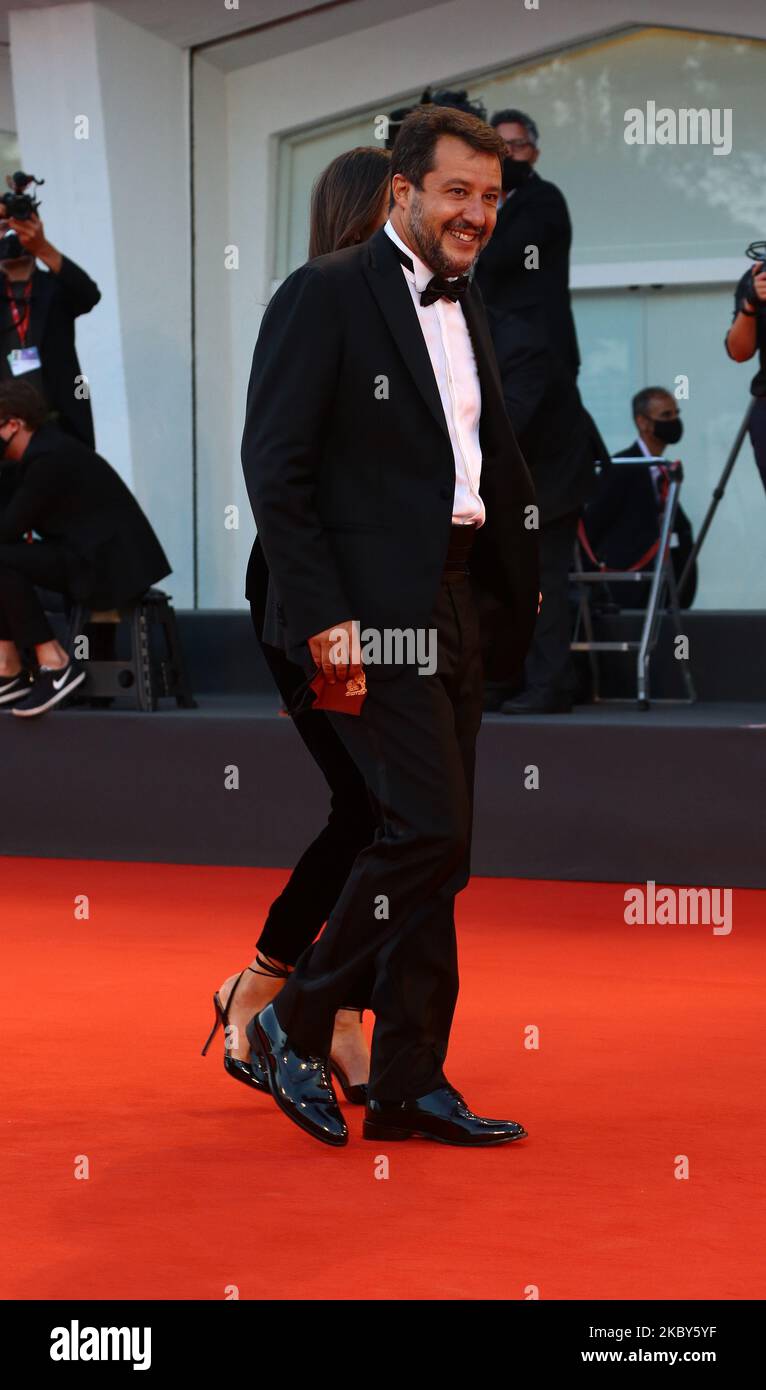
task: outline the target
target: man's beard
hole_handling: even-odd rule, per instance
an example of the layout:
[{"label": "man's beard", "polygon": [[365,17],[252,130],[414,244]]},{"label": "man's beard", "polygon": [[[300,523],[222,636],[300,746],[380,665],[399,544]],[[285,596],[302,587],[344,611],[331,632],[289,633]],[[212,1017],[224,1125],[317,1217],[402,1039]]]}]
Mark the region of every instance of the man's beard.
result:
[{"label": "man's beard", "polygon": [[474,260],[469,267],[454,263],[444,249],[438,234],[424,219],[422,210],[423,206],[421,199],[414,194],[410,209],[409,225],[412,237],[415,242],[420,259],[437,274],[448,277],[465,273],[471,268],[484,244],[483,234],[473,243],[476,249]]}]

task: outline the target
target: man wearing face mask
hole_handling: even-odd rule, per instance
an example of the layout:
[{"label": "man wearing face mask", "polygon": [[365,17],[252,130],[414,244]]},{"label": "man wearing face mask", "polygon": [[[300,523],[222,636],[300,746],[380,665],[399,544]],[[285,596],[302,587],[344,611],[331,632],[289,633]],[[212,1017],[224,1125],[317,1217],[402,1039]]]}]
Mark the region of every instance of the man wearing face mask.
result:
[{"label": "man wearing face mask", "polygon": [[[597,490],[584,512],[584,532],[590,554],[609,569],[642,569],[654,563],[669,475],[660,461],[668,446],[679,444],[683,428],[676,398],[665,388],[653,386],[642,389],[633,399],[632,408],[639,438],[616,454],[616,458],[641,457],[658,462],[650,467],[613,466],[602,474]],[[679,579],[693,545],[692,529],[688,516],[678,504],[671,542],[671,555],[675,577]],[[624,607],[644,608],[648,600],[649,584],[610,585],[614,600]],[[679,596],[681,606],[686,609],[692,605],[697,585],[696,565]]]},{"label": "man wearing face mask", "polygon": [[490,123],[505,142],[507,155],[503,168],[503,200],[493,237],[480,255],[475,275],[492,320],[501,321],[504,314],[537,305],[543,310],[550,350],[558,356],[576,378],[580,359],[569,289],[569,263],[572,229],[566,201],[556,185],[539,177],[534,168],[540,155],[538,126],[526,113],[511,108],[494,114]]}]

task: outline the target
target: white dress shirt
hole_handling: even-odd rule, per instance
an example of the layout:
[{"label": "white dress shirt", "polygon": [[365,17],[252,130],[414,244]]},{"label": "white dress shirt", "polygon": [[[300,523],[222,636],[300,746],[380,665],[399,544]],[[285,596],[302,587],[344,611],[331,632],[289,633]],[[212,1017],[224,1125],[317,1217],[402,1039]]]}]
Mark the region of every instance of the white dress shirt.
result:
[{"label": "white dress shirt", "polygon": [[[655,496],[658,502],[660,501],[659,488],[659,479],[661,475],[661,466],[654,463],[650,470]],[[652,454],[639,434],[638,441],[639,447],[645,459],[654,459],[656,456]]]},{"label": "white dress shirt", "polygon": [[[662,468],[660,464],[653,464],[649,471],[651,475],[655,496],[659,509],[661,498],[660,499],[659,482],[662,472]],[[658,456],[652,455],[639,434],[638,441],[639,447],[643,455],[647,459],[652,459]],[[671,535],[669,544],[671,549],[679,546],[679,539],[678,534],[675,530]]]},{"label": "white dress shirt", "polygon": [[455,465],[455,487],[452,524],[485,523],[485,509],[479,491],[482,459],[479,432],[481,409],[481,391],[475,357],[469,331],[460,303],[441,298],[424,308],[419,297],[435,273],[400,239],[389,219],[384,226],[385,232],[412,261],[414,272],[402,265],[401,269],[409,288],[434,372],[452,446]]}]

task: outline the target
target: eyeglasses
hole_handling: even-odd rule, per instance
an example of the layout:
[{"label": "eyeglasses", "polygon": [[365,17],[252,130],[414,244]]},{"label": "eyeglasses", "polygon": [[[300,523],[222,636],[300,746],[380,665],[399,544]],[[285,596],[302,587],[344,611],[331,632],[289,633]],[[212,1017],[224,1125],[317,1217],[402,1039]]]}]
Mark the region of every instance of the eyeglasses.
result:
[{"label": "eyeglasses", "polygon": [[517,139],[506,140],[506,146],[509,150],[516,151],[520,151],[529,147],[534,147],[533,143],[530,139],[515,138]]}]

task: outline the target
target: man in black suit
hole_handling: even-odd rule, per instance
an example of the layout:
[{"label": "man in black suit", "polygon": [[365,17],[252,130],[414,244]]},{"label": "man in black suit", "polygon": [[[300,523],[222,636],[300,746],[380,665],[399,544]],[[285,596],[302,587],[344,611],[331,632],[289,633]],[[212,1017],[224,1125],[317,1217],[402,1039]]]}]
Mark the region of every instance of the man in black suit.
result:
[{"label": "man in black suit", "polygon": [[[48,408],[37,390],[23,379],[0,383],[0,473],[9,464],[17,466],[18,481],[9,501],[0,511],[0,707],[8,705],[17,716],[39,716],[65,699],[85,678],[85,669],[56,641],[37,592],[37,585],[96,608],[111,608],[135,598],[170,572],[169,562],[138,502],[111,466],[87,446],[47,421]],[[34,648],[38,666],[33,679],[25,668],[21,649]],[[29,543],[24,537],[34,532],[42,539]]]},{"label": "man in black suit", "polygon": [[491,327],[501,378],[506,409],[522,454],[531,472],[539,505],[540,586],[543,597],[532,644],[525,663],[523,691],[502,703],[502,686],[494,691],[491,708],[501,704],[502,713],[523,715],[571,711],[576,681],[570,655],[571,623],[569,596],[569,577],[578,522],[583,504],[594,488],[596,459],[608,460],[607,450],[589,413],[585,410],[573,374],[551,349],[543,308],[531,306],[514,311],[490,311]]},{"label": "man in black suit", "polygon": [[[4,218],[5,206],[0,200],[0,382],[23,376],[43,394],[60,427],[94,449],[95,441],[89,390],[78,360],[75,345],[75,319],[88,312],[100,301],[100,291],[89,275],[47,241],[42,222],[36,214],[22,220]],[[36,265],[40,259],[48,268],[45,272]]]},{"label": "man in black suit", "polygon": [[[249,496],[284,622],[285,644],[309,673],[320,667],[330,688],[365,674],[368,690],[359,715],[327,711],[380,808],[377,836],[359,855],[320,939],[302,955],[279,996],[247,1027],[251,1045],[266,1066],[275,1101],[292,1120],[318,1139],[340,1146],[349,1137],[326,1070],[334,1015],[368,974],[374,978],[370,1006],[376,1017],[364,1135],[377,1142],[419,1135],[466,1146],[510,1141],[526,1133],[518,1123],[477,1118],[442,1071],[458,989],[453,899],[469,878],[474,757],[483,699],[479,625],[474,590],[491,593],[515,615],[508,661],[522,662],[534,627],[538,596],[535,532],[523,524],[535,492],[509,425],[482,300],[468,273],[494,227],[504,146],[492,129],[470,114],[431,105],[417,109],[404,120],[392,154],[392,211],[388,222],[366,243],[315,259],[292,273],[276,292],[262,320],[251,372],[242,456]],[[437,664],[412,662],[415,640],[425,637]],[[354,623],[363,644],[361,657],[353,648]]]},{"label": "man in black suit", "polygon": [[[665,497],[669,479],[660,462],[667,447],[678,443],[682,437],[683,427],[676,399],[667,389],[655,386],[642,389],[633,397],[632,410],[638,433],[638,439],[617,454],[616,458],[641,458],[658,461],[652,466],[615,465],[602,473],[594,495],[586,508],[583,521],[586,541],[586,560],[592,568],[596,562],[608,569],[643,569],[653,563],[657,551]],[[671,559],[676,580],[680,578],[693,545],[693,535],[690,520],[679,503],[676,511],[674,531],[671,540]],[[610,584],[610,593],[615,602],[627,608],[645,608],[649,598],[649,583]],[[687,608],[692,605],[697,585],[696,563],[679,596],[680,607]]]},{"label": "man in black suit", "polygon": [[538,126],[522,111],[510,109],[496,113],[490,122],[505,142],[507,156],[503,172],[504,199],[497,218],[497,226],[489,245],[482,251],[476,273],[485,303],[499,315],[538,304],[544,311],[549,347],[566,365],[574,377],[578,374],[580,359],[569,288],[569,263],[572,229],[566,201],[556,185],[539,177],[534,168],[540,155]]}]

